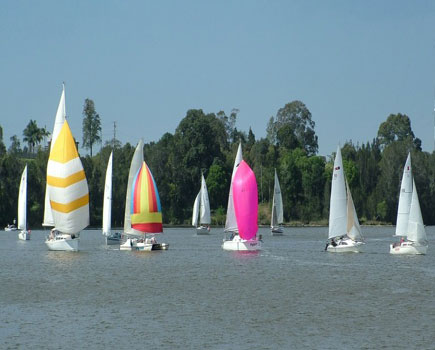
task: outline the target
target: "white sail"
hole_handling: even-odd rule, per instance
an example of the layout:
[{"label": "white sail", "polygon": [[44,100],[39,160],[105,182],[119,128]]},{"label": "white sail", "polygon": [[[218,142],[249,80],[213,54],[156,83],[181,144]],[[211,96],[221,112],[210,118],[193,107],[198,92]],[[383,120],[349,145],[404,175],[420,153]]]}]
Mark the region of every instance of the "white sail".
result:
[{"label": "white sail", "polygon": [[347,226],[347,208],[346,193],[344,177],[344,173],[341,152],[340,148],[338,146],[334,164],[332,179],[330,202],[329,229],[328,239],[340,236],[345,235]]},{"label": "white sail", "polygon": [[411,203],[410,208],[408,225],[407,232],[407,240],[423,244],[427,243],[427,238],[422,217],[417,191],[414,180],[413,182],[413,186]]},{"label": "white sail", "polygon": [[227,232],[234,231],[238,231],[237,223],[235,215],[233,199],[232,194],[232,182],[236,171],[238,166],[243,159],[241,143],[239,143],[239,144],[234,164],[233,169],[230,186],[228,202],[226,219],[225,230]]},{"label": "white sail", "polygon": [[[63,87],[59,103],[56,114],[54,126],[51,139],[50,152],[61,130],[64,123],[66,117],[65,96],[65,87],[63,83]],[[44,208],[44,216],[42,226],[54,226],[54,222],[50,205],[50,201],[48,195],[48,185],[46,185],[45,197]]]},{"label": "white sail", "polygon": [[279,182],[276,170],[275,168],[274,190],[273,200],[272,205],[272,212],[271,227],[276,227],[282,224],[283,222],[283,209],[282,196]]},{"label": "white sail", "polygon": [[77,234],[89,224],[89,191],[85,173],[76,148],[75,142],[67,121],[65,121],[51,149],[47,167],[47,180],[49,197],[55,226],[59,231],[69,234]]},{"label": "white sail", "polygon": [[129,172],[127,188],[126,195],[125,212],[124,221],[124,233],[138,235],[143,235],[143,233],[135,230],[131,227],[131,189],[133,181],[137,173],[142,166],[143,161],[144,163],[143,150],[143,140],[141,139],[138,143],[134,153],[132,159]]},{"label": "white sail", "polygon": [[200,196],[201,192],[198,192],[198,193],[195,199],[193,208],[192,219],[192,226],[194,226],[196,227],[198,223],[199,208]]},{"label": "white sail", "polygon": [[347,236],[353,240],[356,241],[363,241],[363,237],[362,234],[361,229],[357,215],[352,197],[347,181],[346,180],[347,200]]},{"label": "white sail", "polygon": [[208,192],[206,183],[203,175],[202,174],[201,183],[201,189],[200,194],[201,192],[200,209],[200,224],[210,225],[211,221],[210,206]]},{"label": "white sail", "polygon": [[403,174],[401,184],[399,199],[397,218],[396,225],[395,236],[407,236],[409,214],[410,210],[412,195],[412,188],[413,180],[411,162],[411,157],[409,152],[403,171]]},{"label": "white sail", "polygon": [[19,190],[18,203],[18,229],[21,230],[27,230],[26,216],[27,194],[27,165],[26,165],[23,171],[21,178]]},{"label": "white sail", "polygon": [[105,182],[104,192],[103,207],[103,214],[102,227],[103,235],[109,235],[111,230],[111,217],[112,195],[112,166],[113,152],[111,152],[108,162],[106,173]]}]

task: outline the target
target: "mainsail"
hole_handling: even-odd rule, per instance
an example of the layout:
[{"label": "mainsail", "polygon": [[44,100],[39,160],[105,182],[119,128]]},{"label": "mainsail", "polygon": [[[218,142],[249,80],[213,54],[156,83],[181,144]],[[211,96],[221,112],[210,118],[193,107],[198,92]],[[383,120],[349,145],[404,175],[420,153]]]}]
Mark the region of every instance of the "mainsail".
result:
[{"label": "mainsail", "polygon": [[19,190],[18,203],[18,229],[21,230],[26,230],[27,228],[26,214],[27,196],[27,165],[26,165],[23,171],[21,178]]},{"label": "mainsail", "polygon": [[203,175],[201,175],[201,188],[200,195],[201,193],[200,200],[200,224],[203,224],[208,225],[211,223],[210,206],[208,192],[206,183]]},{"label": "mainsail", "polygon": [[329,227],[329,232],[328,237],[329,239],[346,234],[347,228],[347,207],[345,183],[341,151],[339,147],[337,147],[337,153],[334,161],[334,165],[331,188],[330,204]]},{"label": "mainsail", "polygon": [[[54,126],[51,140],[50,149],[51,150],[61,130],[64,123],[66,117],[65,98],[65,87],[63,83],[63,87],[59,103],[56,114]],[[44,216],[42,226],[55,226],[50,205],[48,194],[48,183],[46,186],[44,208]]]},{"label": "mainsail", "polygon": [[271,228],[276,227],[283,223],[283,209],[282,196],[279,182],[276,170],[275,168],[274,188],[274,192],[272,204],[272,211]]},{"label": "mainsail", "polygon": [[84,170],[77,151],[74,139],[66,119],[51,149],[47,167],[47,179],[48,191],[55,227],[60,231],[64,233],[73,234],[77,233],[84,229],[89,223],[89,195],[88,186]]},{"label": "mainsail", "polygon": [[409,152],[403,171],[403,174],[401,184],[399,199],[397,218],[396,225],[395,236],[406,236],[408,228],[408,222],[410,210],[412,196],[413,184],[413,180],[411,162],[411,157]]},{"label": "mainsail", "polygon": [[110,234],[111,228],[111,216],[112,194],[112,169],[113,153],[112,151],[109,157],[106,173],[104,190],[103,209],[103,215],[102,230],[104,235]]},{"label": "mainsail", "polygon": [[242,152],[241,143],[239,143],[239,144],[235,160],[232,174],[229,194],[227,210],[225,229],[224,231],[227,232],[238,232],[237,222],[234,210],[233,196],[232,191],[232,183],[238,166],[243,159]]}]

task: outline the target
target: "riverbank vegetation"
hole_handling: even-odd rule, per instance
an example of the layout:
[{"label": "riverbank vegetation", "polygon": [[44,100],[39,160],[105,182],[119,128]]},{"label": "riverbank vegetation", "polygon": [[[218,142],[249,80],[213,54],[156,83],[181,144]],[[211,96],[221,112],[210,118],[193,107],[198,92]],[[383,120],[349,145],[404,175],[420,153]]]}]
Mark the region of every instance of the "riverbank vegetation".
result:
[{"label": "riverbank vegetation", "polygon": [[[256,174],[260,204],[259,215],[260,224],[269,224],[275,167],[279,176],[283,197],[285,222],[293,224],[327,224],[329,212],[329,197],[335,148],[328,157],[318,156],[318,141],[315,131],[315,123],[308,108],[300,101],[292,101],[277,111],[267,124],[266,137],[257,139],[251,129],[244,131],[236,129],[237,109],[227,115],[223,112],[205,114],[202,110],[189,110],[179,124],[174,133],[165,133],[158,141],[145,144],[144,149],[145,160],[152,172],[158,187],[163,210],[164,223],[175,225],[190,223],[193,203],[200,186],[200,176],[203,171],[207,183],[213,215],[213,225],[224,225],[232,167],[238,144],[242,143],[244,158]],[[402,114],[391,114],[379,127],[378,134],[364,144],[355,144],[350,140],[341,146],[345,172],[350,186],[358,215],[362,223],[395,223],[401,177],[407,154],[411,152],[413,172],[419,196],[424,222],[428,225],[435,225],[435,153],[422,152],[421,141],[413,134],[410,118]],[[40,227],[42,222],[48,149],[40,144],[47,131],[37,127],[37,121],[31,120],[31,128],[25,130],[23,134],[28,145],[22,148],[18,137],[14,135],[7,150],[0,134],[0,224],[5,225],[16,218],[18,186],[24,165],[28,163],[28,223],[31,228]],[[117,140],[109,140],[98,151],[81,157],[89,184],[90,194],[91,226],[100,227],[101,223],[105,172],[108,158],[113,148],[113,193],[112,220],[114,226],[122,226],[123,222],[126,187],[130,162],[137,139],[123,145]],[[100,130],[98,125],[89,124],[88,119],[84,119],[84,140],[91,151],[101,140],[92,136],[85,127]],[[94,115],[94,111],[84,111],[84,118]],[[93,123],[100,123],[100,117],[97,113]],[[94,106],[92,100],[87,99],[87,106]]]}]

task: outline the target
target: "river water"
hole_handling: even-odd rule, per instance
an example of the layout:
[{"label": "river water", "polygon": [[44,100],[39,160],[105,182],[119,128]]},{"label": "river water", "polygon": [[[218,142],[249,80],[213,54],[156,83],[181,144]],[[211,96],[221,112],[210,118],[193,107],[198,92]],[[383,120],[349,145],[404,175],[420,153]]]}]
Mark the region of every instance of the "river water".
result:
[{"label": "river water", "polygon": [[166,229],[158,240],[171,244],[169,250],[144,253],[119,251],[116,246],[106,247],[100,231],[88,230],[81,234],[80,253],[49,252],[44,243],[45,231],[33,231],[29,242],[18,241],[16,232],[0,232],[0,349],[226,349],[435,349],[435,227],[426,227],[430,243],[427,256],[392,256],[388,253],[394,227],[362,227],[367,242],[365,254],[336,254],[324,252],[327,228],[286,228],[284,237],[271,237],[267,228],[260,229],[264,240],[263,251],[257,254],[227,252],[221,249],[222,229],[213,229],[210,236],[195,236],[193,229],[180,228]]}]

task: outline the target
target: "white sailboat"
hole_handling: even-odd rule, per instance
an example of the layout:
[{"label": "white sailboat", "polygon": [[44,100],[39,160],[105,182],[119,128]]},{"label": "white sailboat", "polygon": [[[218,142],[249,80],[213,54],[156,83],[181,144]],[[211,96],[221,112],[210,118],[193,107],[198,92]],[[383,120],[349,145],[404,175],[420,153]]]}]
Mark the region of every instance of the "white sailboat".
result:
[{"label": "white sailboat", "polygon": [[[258,217],[258,197],[257,186],[254,174],[247,164],[243,161],[241,143],[239,145],[234,164],[231,181],[230,188],[225,229],[226,234],[230,233],[229,237],[226,236],[223,241],[222,247],[224,250],[239,251],[256,251],[261,250],[261,237],[257,237],[257,233],[258,227],[257,223]],[[241,170],[238,175],[239,166],[243,164]],[[237,201],[237,211],[235,203]]]},{"label": "white sailboat", "polygon": [[119,244],[121,239],[121,234],[118,232],[111,232],[111,217],[112,195],[112,172],[113,152],[111,152],[108,162],[106,172],[104,192],[103,203],[102,233],[105,238],[107,245],[112,245]]},{"label": "white sailboat", "polygon": [[411,255],[426,254],[428,246],[427,239],[421,212],[417,191],[412,173],[411,161],[411,157],[409,153],[404,167],[399,198],[398,212],[397,217],[395,236],[401,236],[401,242],[390,244],[390,254],[404,254]]},{"label": "white sailboat", "polygon": [[[66,118],[65,95],[65,85],[63,84],[62,92],[61,95],[56,114],[55,119],[50,146],[50,152],[61,130]],[[48,192],[48,183],[46,186],[44,208],[44,214],[42,226],[52,227],[55,226],[49,199]]]},{"label": "white sailboat", "polygon": [[338,147],[334,163],[334,167],[332,179],[330,202],[329,228],[328,241],[325,249],[329,252],[360,252],[364,243],[362,234],[350,190],[345,178],[340,147]]},{"label": "white sailboat", "polygon": [[279,182],[276,170],[275,168],[274,188],[274,192],[272,204],[271,227],[271,232],[272,236],[279,236],[283,235],[283,230],[282,226],[283,220],[283,207],[282,196]]},{"label": "white sailboat", "polygon": [[49,250],[72,251],[79,251],[79,239],[80,233],[89,223],[89,191],[85,173],[76,148],[75,142],[67,121],[65,121],[55,141],[52,145],[47,166],[47,186],[54,224],[54,228],[51,231],[45,242]]},{"label": "white sailboat", "polygon": [[27,197],[27,164],[23,171],[21,178],[19,190],[18,203],[18,229],[21,230],[18,235],[19,240],[30,240],[30,230],[27,230],[27,219],[26,215]]},{"label": "white sailboat", "polygon": [[201,188],[195,200],[193,208],[192,221],[192,226],[196,227],[196,231],[197,235],[204,235],[210,233],[210,225],[211,221],[210,206],[207,188],[205,180],[203,174],[201,174]]},{"label": "white sailboat", "polygon": [[[163,232],[161,207],[160,200],[156,184],[150,170],[144,160],[143,153],[143,141],[140,140],[135,150],[130,167],[128,180],[124,221],[124,234],[125,240],[120,246],[120,250],[134,250],[138,251],[167,250],[170,245],[165,243],[157,243],[156,239],[154,235]],[[150,238],[146,237],[148,233],[152,236]]]}]

